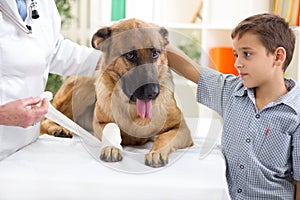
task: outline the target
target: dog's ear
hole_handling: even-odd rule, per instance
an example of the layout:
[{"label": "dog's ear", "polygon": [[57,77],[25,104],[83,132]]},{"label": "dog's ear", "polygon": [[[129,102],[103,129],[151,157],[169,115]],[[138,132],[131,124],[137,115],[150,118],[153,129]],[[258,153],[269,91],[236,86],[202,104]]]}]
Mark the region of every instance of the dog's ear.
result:
[{"label": "dog's ear", "polygon": [[111,36],[112,32],[111,28],[109,27],[105,27],[100,29],[93,35],[91,43],[93,48],[100,50],[102,50],[101,46],[100,44],[105,40]]},{"label": "dog's ear", "polygon": [[169,42],[168,38],[169,34],[167,29],[163,27],[161,27],[159,31],[159,32],[162,36],[164,40],[164,44],[167,45],[169,44]]}]

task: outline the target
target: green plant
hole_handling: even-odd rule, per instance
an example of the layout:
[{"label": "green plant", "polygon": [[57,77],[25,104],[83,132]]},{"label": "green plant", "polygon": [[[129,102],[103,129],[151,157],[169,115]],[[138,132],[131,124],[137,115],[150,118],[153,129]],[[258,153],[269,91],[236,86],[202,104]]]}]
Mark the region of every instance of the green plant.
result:
[{"label": "green plant", "polygon": [[63,82],[63,77],[59,75],[49,73],[48,79],[46,87],[46,91],[51,91],[54,96],[62,84]]},{"label": "green plant", "polygon": [[71,1],[69,0],[55,0],[56,5],[59,13],[60,13],[62,26],[69,20],[73,18],[73,17],[71,13]]},{"label": "green plant", "polygon": [[[61,17],[61,24],[63,27],[65,23],[69,20],[73,18],[73,17],[71,14],[71,1],[69,0],[55,0],[56,5]],[[45,90],[48,91],[50,91],[55,95],[57,91],[63,83],[64,77],[56,74],[53,74],[49,73],[48,79]]]},{"label": "green plant", "polygon": [[199,62],[201,57],[201,52],[199,50],[199,45],[198,45],[194,43],[188,43],[190,44],[181,45],[177,47],[181,50],[192,59],[196,62]]},{"label": "green plant", "polygon": [[181,40],[185,41],[181,43],[183,44],[178,45],[178,48],[184,52],[187,55],[196,62],[198,63],[200,62],[201,54],[201,47],[200,42],[198,38],[194,36],[190,37],[185,37]]}]

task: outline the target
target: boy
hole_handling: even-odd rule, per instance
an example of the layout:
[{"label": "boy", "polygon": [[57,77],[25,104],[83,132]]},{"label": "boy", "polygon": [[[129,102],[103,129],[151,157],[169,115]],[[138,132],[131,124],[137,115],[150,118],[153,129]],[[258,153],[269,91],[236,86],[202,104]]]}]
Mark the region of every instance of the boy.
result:
[{"label": "boy", "polygon": [[198,84],[197,101],[218,112],[223,118],[224,124],[222,138],[222,150],[226,163],[226,175],[231,199],[238,199],[300,199],[300,89],[293,80],[284,78],[284,73],[291,61],[295,43],[295,36],[283,18],[272,14],[258,14],[241,21],[232,32],[233,47],[236,58],[235,66],[239,72],[239,76],[225,75],[208,68],[195,68],[196,65],[174,48],[170,47],[169,58],[169,64],[176,72]]}]

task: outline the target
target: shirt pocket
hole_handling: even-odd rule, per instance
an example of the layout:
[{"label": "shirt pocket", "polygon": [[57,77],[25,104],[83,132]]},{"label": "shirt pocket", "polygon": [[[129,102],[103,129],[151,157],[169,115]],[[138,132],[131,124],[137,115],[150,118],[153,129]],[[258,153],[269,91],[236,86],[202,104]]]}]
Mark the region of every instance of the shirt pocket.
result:
[{"label": "shirt pocket", "polygon": [[287,164],[291,156],[291,136],[287,133],[283,131],[278,129],[273,129],[271,128],[266,130],[264,134],[259,136],[256,141],[258,142],[256,150],[254,148],[256,155],[257,153],[257,158],[260,162],[266,166],[277,167],[282,167],[287,166]]}]

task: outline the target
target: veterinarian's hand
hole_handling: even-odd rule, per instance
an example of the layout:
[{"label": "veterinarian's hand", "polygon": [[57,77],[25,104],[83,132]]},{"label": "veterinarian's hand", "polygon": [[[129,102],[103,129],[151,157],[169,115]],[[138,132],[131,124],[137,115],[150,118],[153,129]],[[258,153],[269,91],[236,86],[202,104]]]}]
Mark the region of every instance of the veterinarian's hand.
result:
[{"label": "veterinarian's hand", "polygon": [[[40,97],[29,97],[31,98],[27,98],[14,101],[8,103],[0,106],[0,124],[10,126],[19,126],[25,128],[33,125],[36,123],[41,121],[45,116],[48,110],[48,102],[45,98],[42,101]],[[39,107],[38,104],[41,103]]]}]

